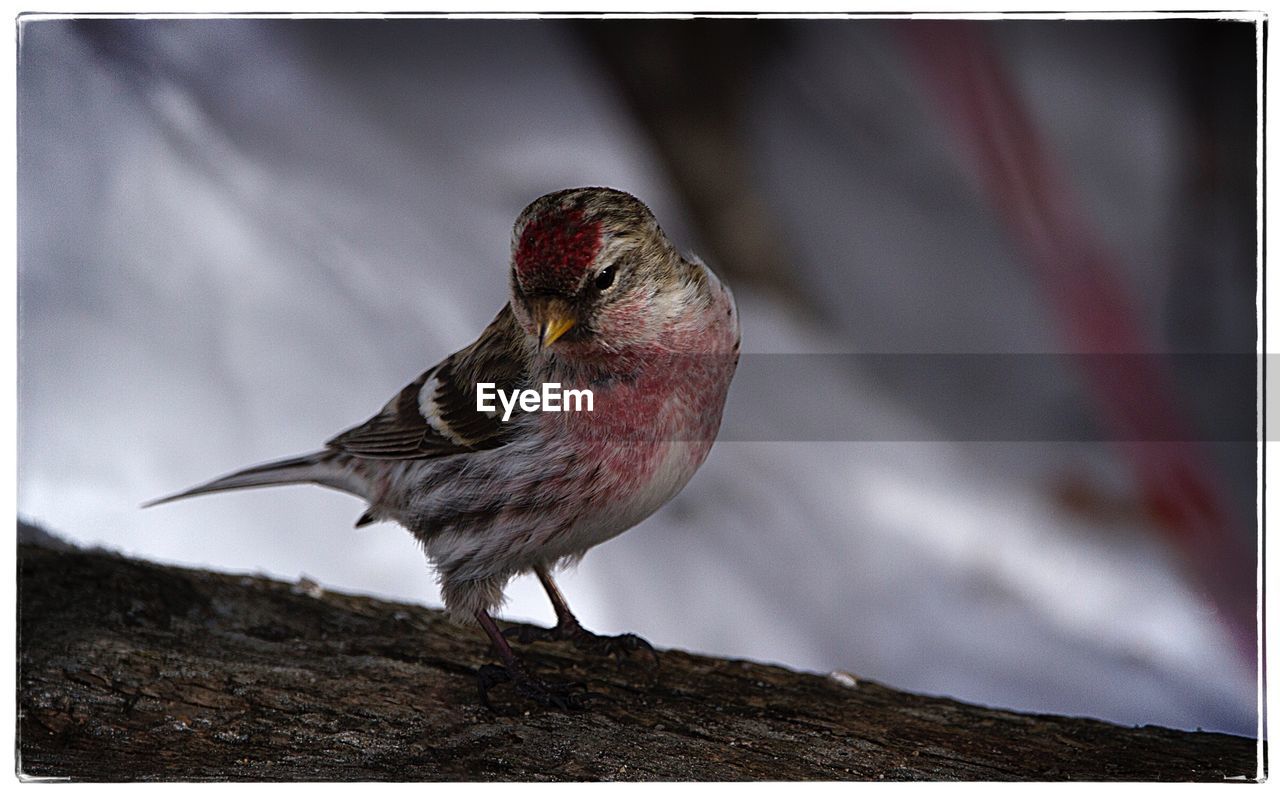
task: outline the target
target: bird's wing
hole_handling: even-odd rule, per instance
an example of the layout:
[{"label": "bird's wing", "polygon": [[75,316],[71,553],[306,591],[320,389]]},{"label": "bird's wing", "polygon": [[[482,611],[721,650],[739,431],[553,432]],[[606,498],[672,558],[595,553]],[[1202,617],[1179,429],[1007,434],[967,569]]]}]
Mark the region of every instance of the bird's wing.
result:
[{"label": "bird's wing", "polygon": [[523,387],[526,376],[526,354],[523,336],[508,304],[473,344],[453,354],[408,385],[375,416],[363,424],[343,432],[326,443],[328,447],[362,458],[393,459],[431,458],[498,447],[512,439],[516,423],[504,423],[498,415],[477,411],[475,390],[477,382],[488,382],[505,391]]}]

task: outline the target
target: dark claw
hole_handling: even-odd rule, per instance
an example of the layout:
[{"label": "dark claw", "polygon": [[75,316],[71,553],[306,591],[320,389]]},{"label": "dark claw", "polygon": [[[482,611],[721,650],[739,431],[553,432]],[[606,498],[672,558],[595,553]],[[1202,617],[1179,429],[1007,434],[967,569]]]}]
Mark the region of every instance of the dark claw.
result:
[{"label": "dark claw", "polygon": [[626,661],[644,659],[643,665],[656,669],[659,665],[659,657],[651,644],[639,636],[630,633],[613,636],[595,634],[574,623],[559,623],[550,629],[526,625],[514,626],[503,631],[504,635],[525,644],[542,641],[571,641],[573,645],[588,654],[614,657],[619,667]]},{"label": "dark claw", "polygon": [[516,693],[547,708],[556,708],[568,711],[584,709],[590,700],[601,696],[587,691],[585,685],[578,683],[550,683],[536,677],[521,669],[514,672],[498,665],[487,664],[478,669],[477,676],[480,698],[483,704],[490,709],[496,711],[488,696],[489,690],[499,683],[513,682]]},{"label": "dark claw", "polygon": [[600,636],[583,630],[581,634],[573,639],[574,645],[585,652],[600,655],[609,655],[614,657],[620,668],[625,661],[644,660],[643,665],[657,669],[659,665],[659,657],[651,644],[637,635],[628,633],[614,636]]},{"label": "dark claw", "polygon": [[488,692],[493,686],[511,680],[511,675],[506,668],[491,664],[484,664],[477,670],[477,682],[480,700],[487,708],[494,709],[488,697]]}]

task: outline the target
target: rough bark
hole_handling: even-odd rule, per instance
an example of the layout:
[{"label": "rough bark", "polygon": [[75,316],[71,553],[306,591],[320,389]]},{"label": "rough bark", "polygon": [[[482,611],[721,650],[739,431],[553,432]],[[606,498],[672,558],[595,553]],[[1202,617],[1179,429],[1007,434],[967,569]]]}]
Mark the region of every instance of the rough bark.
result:
[{"label": "rough bark", "polygon": [[564,780],[963,779],[1216,780],[1255,777],[1257,745],[1248,738],[1154,728],[1127,728],[1086,719],[1018,714],[901,692],[873,683],[798,673],[779,667],[665,651],[657,675],[582,654],[565,644],[536,644],[519,650],[549,679],[586,680],[601,697],[582,713],[531,708],[498,714],[479,705],[473,671],[489,659],[479,630],[451,625],[438,611],[260,578],[167,567],[99,552],[21,545],[19,555],[18,771],[21,775],[91,781],[178,780]]}]

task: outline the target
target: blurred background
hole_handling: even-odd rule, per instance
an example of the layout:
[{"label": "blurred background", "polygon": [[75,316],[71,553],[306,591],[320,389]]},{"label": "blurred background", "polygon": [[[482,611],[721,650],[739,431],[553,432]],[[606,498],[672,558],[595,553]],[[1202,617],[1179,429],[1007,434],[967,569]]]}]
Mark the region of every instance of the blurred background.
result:
[{"label": "blurred background", "polygon": [[[560,582],[583,623],[598,632],[637,632],[655,644],[871,678],[893,686],[1003,707],[1256,735],[1257,26],[1229,21],[583,20],[27,20],[19,25],[19,515],[73,542],[186,565],[314,579],[328,587],[438,605],[432,574],[414,541],[395,524],[351,529],[362,507],[349,497],[307,486],[219,495],[142,512],[139,503],[247,464],[306,451],[370,415],[419,372],[473,339],[503,303],[512,220],[533,197],[562,187],[597,184],[628,190],[647,202],[679,246],[697,252],[732,283],[741,308],[745,351],[716,449],[683,494],[647,522],[592,552]],[[554,617],[535,579],[513,581],[504,617],[550,623]]]}]

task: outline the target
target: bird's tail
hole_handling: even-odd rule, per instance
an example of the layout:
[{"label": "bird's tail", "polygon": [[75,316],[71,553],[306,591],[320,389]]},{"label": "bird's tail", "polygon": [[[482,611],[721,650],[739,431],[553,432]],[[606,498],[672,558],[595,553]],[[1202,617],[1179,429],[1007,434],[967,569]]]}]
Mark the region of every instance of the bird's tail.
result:
[{"label": "bird's tail", "polygon": [[316,484],[329,487],[359,496],[364,496],[360,481],[354,475],[345,456],[335,450],[325,450],[311,454],[257,465],[228,474],[204,484],[170,495],[143,503],[142,508],[149,507],[199,495],[237,489],[292,484]]}]

